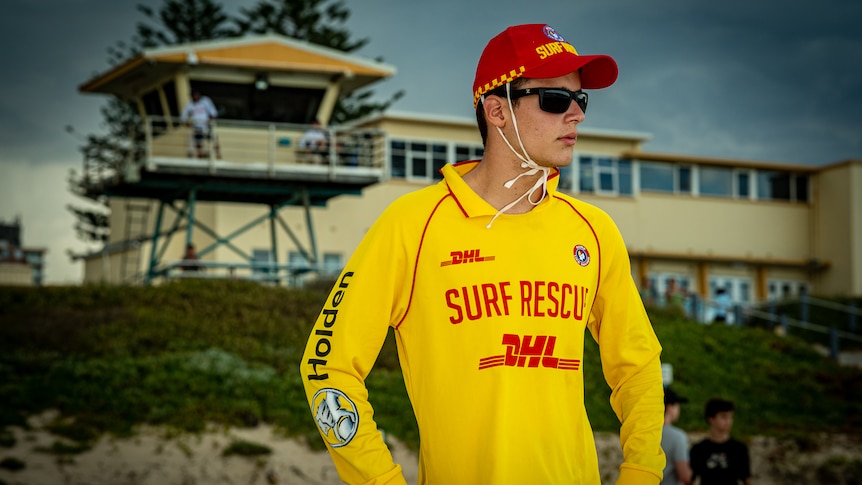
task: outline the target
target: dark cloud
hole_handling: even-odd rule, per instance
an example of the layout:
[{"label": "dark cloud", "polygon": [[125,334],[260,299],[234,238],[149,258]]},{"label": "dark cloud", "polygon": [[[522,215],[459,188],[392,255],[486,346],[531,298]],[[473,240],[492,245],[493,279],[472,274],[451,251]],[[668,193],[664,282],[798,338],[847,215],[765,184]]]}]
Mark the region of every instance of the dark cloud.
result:
[{"label": "dark cloud", "polygon": [[621,68],[619,82],[607,91],[594,93],[587,124],[591,127],[645,132],[654,135],[645,149],[699,155],[810,164],[822,164],[862,156],[861,122],[857,119],[862,103],[862,3],[840,0],[815,3],[798,0],[780,2],[768,1],[682,2],[673,0],[573,3],[569,1],[542,2],[542,8],[526,12],[523,3],[507,1],[453,2],[450,9],[434,1],[434,8],[379,0],[368,0],[354,12],[353,25],[372,40],[363,52],[367,55],[381,55],[400,70],[396,78],[381,85],[383,91],[404,88],[408,94],[395,108],[413,111],[470,116],[469,93],[475,63],[487,39],[512,23],[549,22],[583,53],[609,53],[616,58]]}]

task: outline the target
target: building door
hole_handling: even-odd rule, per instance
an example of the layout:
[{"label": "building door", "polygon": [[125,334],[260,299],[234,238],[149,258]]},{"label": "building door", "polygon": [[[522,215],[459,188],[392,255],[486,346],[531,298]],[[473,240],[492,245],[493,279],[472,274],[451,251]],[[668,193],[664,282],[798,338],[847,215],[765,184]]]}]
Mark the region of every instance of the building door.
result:
[{"label": "building door", "polygon": [[676,288],[677,288],[688,294],[694,291],[692,284],[692,280],[689,275],[678,273],[651,273],[649,277],[657,291],[661,299],[671,285],[670,281],[674,280]]},{"label": "building door", "polygon": [[[752,291],[753,285],[751,279],[746,277],[722,276],[709,276],[709,301],[705,302],[704,317],[705,321],[710,322],[714,319],[716,307],[712,304],[716,299],[719,289],[723,288],[729,296],[732,307],[739,306],[746,307],[750,305],[752,301]],[[735,323],[732,309],[728,314],[728,323]]]}]

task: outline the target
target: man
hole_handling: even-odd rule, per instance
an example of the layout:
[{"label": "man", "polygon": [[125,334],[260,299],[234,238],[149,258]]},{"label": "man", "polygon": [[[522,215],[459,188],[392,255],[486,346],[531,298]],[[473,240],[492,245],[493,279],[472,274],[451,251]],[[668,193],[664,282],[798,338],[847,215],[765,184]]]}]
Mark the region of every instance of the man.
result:
[{"label": "man", "polygon": [[201,159],[207,156],[207,150],[204,144],[206,140],[212,140],[214,150],[216,151],[216,157],[220,158],[218,143],[216,139],[212,136],[211,127],[213,120],[217,118],[217,111],[213,103],[209,97],[201,95],[200,91],[194,90],[192,93],[192,100],[186,105],[181,116],[181,120],[187,125],[192,127],[192,132],[189,146],[188,157],[192,158],[196,156]]},{"label": "man", "polygon": [[666,464],[661,485],[691,485],[691,469],[689,464],[688,447],[688,439],[685,432],[672,424],[677,421],[680,415],[680,404],[687,403],[688,399],[678,395],[672,388],[666,386],[664,400],[665,405],[664,426],[662,431],[661,446],[666,455]]},{"label": "man", "polygon": [[298,144],[298,161],[305,163],[321,164],[327,161],[329,149],[328,133],[323,129],[320,121],[316,119],[312,121],[311,126],[302,136]]},{"label": "man", "polygon": [[723,286],[717,289],[713,304],[715,308],[713,322],[718,323],[729,323],[728,318],[728,312],[732,304],[729,293],[727,291]]},{"label": "man", "polygon": [[600,345],[603,372],[612,390],[610,404],[622,422],[620,439],[624,455],[617,485],[658,485],[665,462],[660,443],[662,423],[662,379],[659,358],[661,350],[634,284],[625,244],[613,221],[601,210],[556,191],[561,166],[569,165],[588,99],[584,89],[606,88],[617,79],[617,65],[608,55],[582,56],[548,25],[536,24],[510,27],[490,41],[479,59],[473,88],[474,102],[485,148],[484,158],[442,167],[443,181],[399,198],[374,223],[344,269],[311,332],[300,368],[312,412],[342,480],[348,483],[405,483],[378,431],[364,382],[390,327],[394,328],[404,379],[420,432],[419,475],[420,484],[601,484],[595,443],[584,404],[584,384],[581,365],[586,327]]},{"label": "man", "polygon": [[750,460],[747,446],[743,443],[732,438],[730,434],[733,423],[733,418],[735,406],[733,402],[715,397],[707,402],[705,408],[705,418],[709,426],[708,437],[693,446],[690,452],[690,461],[693,474],[693,482],[699,477],[699,485],[750,485]]}]

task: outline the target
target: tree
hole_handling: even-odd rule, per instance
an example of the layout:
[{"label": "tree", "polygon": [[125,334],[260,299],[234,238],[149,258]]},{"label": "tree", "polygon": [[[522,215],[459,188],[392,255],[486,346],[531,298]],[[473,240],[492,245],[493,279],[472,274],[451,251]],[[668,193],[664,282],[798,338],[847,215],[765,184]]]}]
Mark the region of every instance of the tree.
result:
[{"label": "tree", "polygon": [[[92,242],[107,243],[109,239],[109,214],[101,212],[83,209],[75,207],[70,204],[66,208],[76,216],[78,220],[74,227],[79,238],[87,242]],[[76,255],[71,254],[72,258]]]},{"label": "tree", "polygon": [[404,90],[400,90],[395,93],[387,101],[379,102],[375,102],[369,101],[374,91],[367,89],[352,92],[338,99],[335,105],[331,119],[331,124],[343,124],[349,121],[369,116],[375,113],[382,112],[404,95]]},{"label": "tree", "polygon": [[139,4],[137,8],[151,23],[138,22],[135,28],[136,32],[130,43],[118,41],[115,46],[108,49],[110,65],[117,65],[137,55],[144,49],[162,46],[223,38],[235,37],[242,34],[236,26],[236,20],[229,17],[224,11],[222,6],[210,0],[166,0],[157,13],[150,6]]},{"label": "tree", "polygon": [[261,0],[253,9],[240,8],[240,13],[246,17],[237,21],[241,33],[265,34],[273,33],[351,53],[367,44],[368,38],[350,41],[351,32],[339,26],[347,21],[350,15],[342,0],[331,2],[331,0]]},{"label": "tree", "polygon": [[[239,35],[238,29],[231,25],[231,20],[223,11],[221,6],[211,0],[166,0],[158,12],[146,5],[138,5],[138,10],[156,26],[143,22],[138,22],[135,35],[129,44],[121,41],[108,49],[108,62],[112,65],[117,65],[141,53],[143,49],[166,45],[229,37]],[[105,106],[100,110],[107,133],[87,135],[81,150],[88,165],[101,170],[120,170],[125,162],[138,159],[144,152],[144,136],[143,123],[134,101],[111,98]],[[77,207],[70,204],[66,207],[76,218],[75,228],[80,239],[90,242],[107,242],[110,234],[109,218],[106,212],[108,201],[104,196],[95,200],[104,205],[106,210]],[[71,184],[80,186],[73,173],[70,177]]]},{"label": "tree", "polygon": [[215,3],[211,0],[166,0],[164,5],[159,11],[157,16],[153,9],[145,5],[138,5],[137,9],[152,21],[162,26],[167,30],[160,30],[144,23],[137,23],[136,43],[144,48],[155,47],[163,45],[171,45],[238,36],[239,32],[235,29],[226,26],[231,20],[223,10],[221,5]]}]

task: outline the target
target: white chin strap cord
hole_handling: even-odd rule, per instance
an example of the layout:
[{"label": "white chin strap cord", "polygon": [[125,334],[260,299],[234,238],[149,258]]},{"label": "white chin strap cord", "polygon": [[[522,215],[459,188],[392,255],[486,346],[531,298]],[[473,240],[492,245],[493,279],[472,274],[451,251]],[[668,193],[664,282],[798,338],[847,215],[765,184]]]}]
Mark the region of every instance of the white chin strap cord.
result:
[{"label": "white chin strap cord", "polygon": [[[542,166],[531,159],[525,148],[521,139],[510,96],[510,83],[506,83],[506,92],[510,113],[518,142],[523,154],[519,153],[506,138],[499,126],[496,128],[501,137],[513,153],[522,161],[521,168],[529,169],[503,184],[508,189],[512,187],[517,180],[523,176],[532,176],[542,171],[542,174],[531,188],[519,197],[499,210],[492,218],[486,228],[490,229],[495,219],[513,207],[525,198],[534,206],[542,202],[547,192],[547,184],[550,171],[550,167]],[[533,194],[541,188],[541,193],[540,197],[537,201],[533,201]],[[484,94],[481,101],[484,103]]]}]

